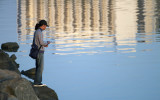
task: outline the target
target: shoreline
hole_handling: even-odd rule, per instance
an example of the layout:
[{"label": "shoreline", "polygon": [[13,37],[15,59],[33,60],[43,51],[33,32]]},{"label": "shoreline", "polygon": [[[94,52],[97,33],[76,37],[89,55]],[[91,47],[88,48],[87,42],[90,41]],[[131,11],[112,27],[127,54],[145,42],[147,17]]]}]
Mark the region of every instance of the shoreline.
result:
[{"label": "shoreline", "polygon": [[[22,74],[19,70],[20,65],[15,61],[18,58],[14,55],[16,54],[12,54],[9,58],[9,54],[4,51],[14,52],[18,50],[19,46],[17,43],[13,42],[7,42],[4,50],[4,44],[1,45],[0,54],[0,100],[58,100],[58,96],[57,96],[56,92],[47,86],[41,86],[35,87],[32,82],[25,78],[21,76]],[[31,74],[34,76],[34,73]],[[26,73],[28,72],[24,71],[22,72],[26,72]],[[36,70],[32,71],[33,72]],[[8,45],[9,43],[9,47]]]}]

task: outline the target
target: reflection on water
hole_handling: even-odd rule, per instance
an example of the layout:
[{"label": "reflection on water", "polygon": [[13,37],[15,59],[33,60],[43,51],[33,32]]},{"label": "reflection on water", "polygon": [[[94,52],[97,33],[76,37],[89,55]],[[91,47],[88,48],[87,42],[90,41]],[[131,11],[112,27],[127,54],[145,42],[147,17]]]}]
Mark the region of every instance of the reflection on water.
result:
[{"label": "reflection on water", "polygon": [[45,56],[45,68],[42,81],[52,88],[56,88],[56,91],[61,100],[127,100],[149,100],[151,98],[155,100],[160,100],[160,79],[159,73],[160,73],[159,63],[160,55],[160,16],[160,0],[17,0],[17,24],[18,41],[20,45],[19,51],[17,53],[17,59],[20,64],[20,69],[27,70],[33,67],[35,62],[28,56],[33,37],[34,29],[35,24],[41,19],[46,19],[50,27],[44,31],[44,40],[52,41],[51,45],[46,49]]},{"label": "reflection on water", "polygon": [[[152,35],[156,38],[156,42],[160,40],[155,35],[159,33],[159,23],[158,12],[154,12],[158,9],[159,2],[156,0],[136,0],[132,1],[128,0],[124,1],[112,0],[26,0],[18,0],[17,4],[18,6],[18,13],[17,17],[18,25],[18,38],[20,42],[24,43],[29,42],[30,44],[33,37],[34,27],[35,25],[40,19],[44,19],[48,21],[50,27],[46,30],[45,39],[52,40],[55,48],[50,49],[55,54],[68,54],[89,53],[110,52],[109,48],[113,50],[110,51],[116,52],[126,51],[129,52],[136,52],[135,46],[137,45],[137,42],[153,42],[153,39],[147,38],[148,35]],[[66,52],[60,52],[63,51],[72,51],[72,53]],[[128,47],[119,48],[119,46],[126,46]]]}]

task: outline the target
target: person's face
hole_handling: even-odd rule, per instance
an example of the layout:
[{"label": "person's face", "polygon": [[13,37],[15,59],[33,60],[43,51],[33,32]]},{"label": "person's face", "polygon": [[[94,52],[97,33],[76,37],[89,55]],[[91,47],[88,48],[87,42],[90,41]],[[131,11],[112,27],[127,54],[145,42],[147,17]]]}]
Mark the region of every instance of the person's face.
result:
[{"label": "person's face", "polygon": [[47,26],[46,25],[42,25],[41,28],[43,30],[45,30]]}]

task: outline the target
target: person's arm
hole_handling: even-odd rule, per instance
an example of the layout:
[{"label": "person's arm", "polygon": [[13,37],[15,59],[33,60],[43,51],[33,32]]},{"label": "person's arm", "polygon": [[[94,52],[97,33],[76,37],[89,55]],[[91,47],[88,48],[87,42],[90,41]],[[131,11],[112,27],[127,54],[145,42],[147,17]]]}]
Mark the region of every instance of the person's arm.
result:
[{"label": "person's arm", "polygon": [[45,46],[49,45],[47,44],[49,43],[44,42],[42,36],[42,34],[40,33],[38,33],[38,39],[40,43],[40,45]]}]

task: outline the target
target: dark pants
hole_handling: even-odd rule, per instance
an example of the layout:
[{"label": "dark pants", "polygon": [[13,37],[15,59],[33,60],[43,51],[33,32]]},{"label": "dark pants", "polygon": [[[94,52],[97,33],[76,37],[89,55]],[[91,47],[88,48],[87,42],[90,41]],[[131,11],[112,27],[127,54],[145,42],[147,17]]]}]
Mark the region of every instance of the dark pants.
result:
[{"label": "dark pants", "polygon": [[37,58],[36,61],[36,70],[35,77],[34,84],[41,84],[42,80],[42,75],[44,64],[44,53],[39,53]]}]

